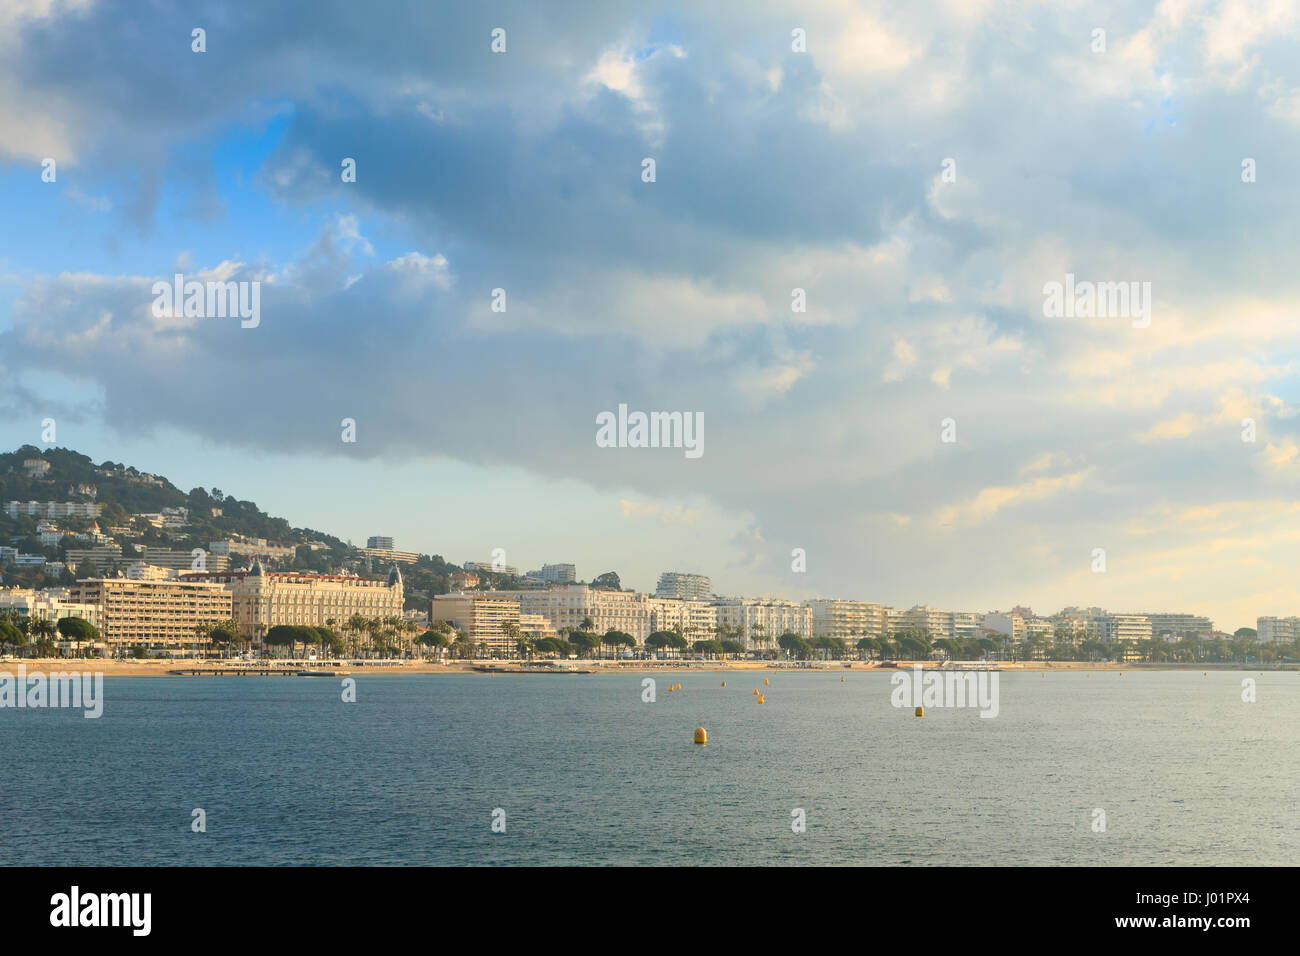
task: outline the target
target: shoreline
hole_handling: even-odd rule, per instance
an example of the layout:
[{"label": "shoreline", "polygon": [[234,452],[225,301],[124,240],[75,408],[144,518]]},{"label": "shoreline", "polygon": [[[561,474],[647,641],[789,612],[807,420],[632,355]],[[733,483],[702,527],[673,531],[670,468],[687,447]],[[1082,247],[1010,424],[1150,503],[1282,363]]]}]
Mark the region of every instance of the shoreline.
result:
[{"label": "shoreline", "polygon": [[[1300,671],[1300,663],[1269,664],[1203,663],[997,662],[960,662],[959,667],[942,667],[936,661],[828,662],[803,667],[794,662],[752,661],[701,662],[663,660],[647,661],[574,660],[555,668],[537,668],[542,673],[562,673],[566,667],[591,673],[653,672],[740,673],[798,673],[895,672],[919,665],[927,670],[956,671],[971,669],[1003,672],[1136,671]],[[519,661],[384,662],[343,660],[338,662],[306,661],[245,662],[184,660],[134,660],[54,658],[22,658],[0,660],[0,672],[12,671],[23,664],[28,673],[55,671],[86,671],[124,677],[207,676],[201,672],[211,670],[285,670],[285,676],[294,676],[299,670],[327,674],[337,669],[340,677],[468,674],[489,677],[498,675],[474,669],[482,667],[500,668],[498,673],[515,676],[522,665]],[[189,675],[170,674],[177,670],[189,671]]]}]

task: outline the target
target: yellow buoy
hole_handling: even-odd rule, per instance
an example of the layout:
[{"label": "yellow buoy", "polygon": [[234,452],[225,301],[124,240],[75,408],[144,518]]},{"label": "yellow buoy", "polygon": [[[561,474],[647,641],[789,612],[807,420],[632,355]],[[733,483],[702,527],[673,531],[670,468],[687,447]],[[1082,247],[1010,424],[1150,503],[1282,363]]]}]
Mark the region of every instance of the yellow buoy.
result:
[{"label": "yellow buoy", "polygon": [[703,745],[707,744],[707,731],[703,728],[696,728],[694,735],[694,744]]},{"label": "yellow buoy", "polygon": [[753,695],[757,696],[759,693],[758,689],[756,687],[753,692]]},{"label": "yellow buoy", "polygon": [[767,677],[764,680],[764,685],[770,685],[770,681]]},{"label": "yellow buoy", "polygon": [[763,694],[759,694],[757,699],[757,703],[761,704],[765,703],[765,698]]},{"label": "yellow buoy", "polygon": [[925,717],[923,706],[918,706],[915,708],[914,715],[917,717]]},{"label": "yellow buoy", "polygon": [[726,686],[726,681],[722,681],[721,684],[722,688]]},{"label": "yellow buoy", "polygon": [[842,676],[841,678],[841,682],[845,682],[845,677]]}]

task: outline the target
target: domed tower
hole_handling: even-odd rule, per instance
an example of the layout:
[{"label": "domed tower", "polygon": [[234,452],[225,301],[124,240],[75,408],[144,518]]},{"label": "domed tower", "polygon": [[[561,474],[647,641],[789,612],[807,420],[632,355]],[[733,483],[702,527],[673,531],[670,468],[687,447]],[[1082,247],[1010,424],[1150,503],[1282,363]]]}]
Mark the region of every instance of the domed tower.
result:
[{"label": "domed tower", "polygon": [[399,618],[403,616],[404,600],[403,579],[400,571],[395,563],[390,566],[387,582],[392,602],[391,609],[391,614]]}]

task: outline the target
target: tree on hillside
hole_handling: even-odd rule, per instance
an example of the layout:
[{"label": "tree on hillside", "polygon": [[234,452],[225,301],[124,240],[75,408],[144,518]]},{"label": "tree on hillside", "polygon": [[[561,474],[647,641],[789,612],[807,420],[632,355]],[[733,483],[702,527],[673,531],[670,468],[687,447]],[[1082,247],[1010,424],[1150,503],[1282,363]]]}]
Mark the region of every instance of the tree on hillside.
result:
[{"label": "tree on hillside", "polygon": [[618,591],[621,590],[621,582],[618,574],[613,571],[607,571],[594,579],[591,583],[591,587]]}]

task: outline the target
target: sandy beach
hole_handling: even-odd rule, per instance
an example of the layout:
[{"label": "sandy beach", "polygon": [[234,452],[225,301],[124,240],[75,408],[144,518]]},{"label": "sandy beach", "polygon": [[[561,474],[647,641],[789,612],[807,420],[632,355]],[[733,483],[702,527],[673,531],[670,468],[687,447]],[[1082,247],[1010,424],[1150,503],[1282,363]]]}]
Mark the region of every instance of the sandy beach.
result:
[{"label": "sandy beach", "polygon": [[[519,661],[411,661],[399,662],[357,661],[273,661],[251,662],[217,661],[80,659],[59,658],[0,658],[0,670],[13,672],[20,663],[26,666],[27,673],[70,670],[101,672],[106,676],[138,677],[169,676],[171,671],[229,671],[239,668],[263,671],[268,669],[283,670],[289,674],[301,670],[346,672],[350,676],[397,676],[417,674],[475,674],[493,676],[474,669],[486,666],[515,671],[522,666]],[[573,669],[603,673],[671,671],[696,671],[700,673],[754,672],[779,673],[890,671],[919,665],[928,669],[940,666],[936,661],[846,662],[825,662],[803,667],[796,662],[750,661],[705,662],[664,660],[642,661],[575,660],[566,663]],[[1172,664],[1066,662],[990,662],[984,667],[1010,672],[1114,671],[1137,670],[1200,671],[1219,670],[1300,670],[1300,665],[1290,664],[1266,666],[1222,663]],[[965,668],[977,665],[963,661]]]}]

